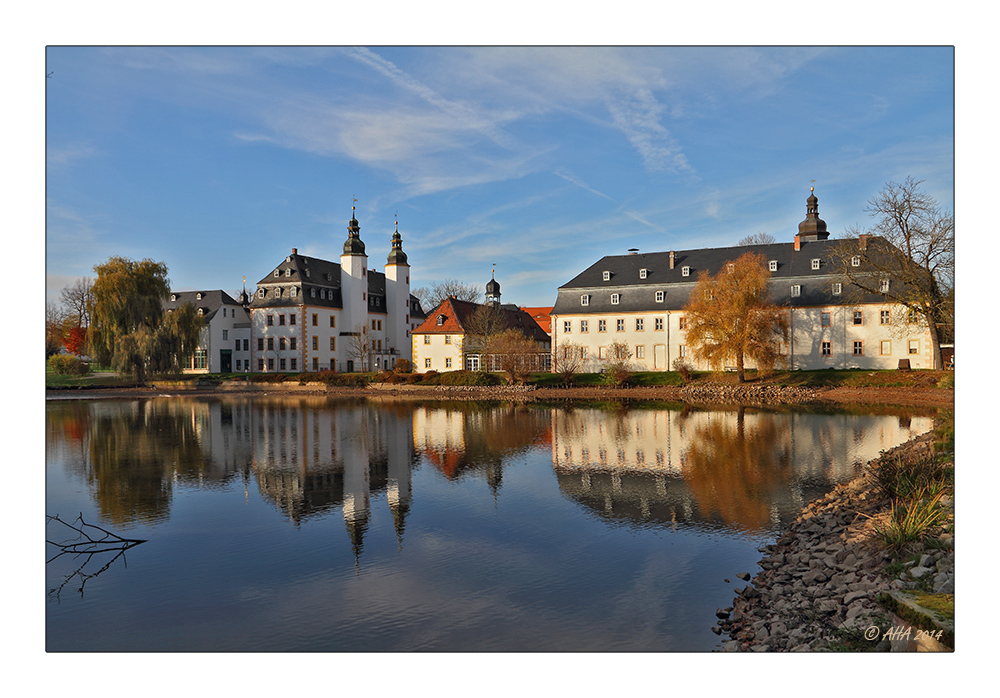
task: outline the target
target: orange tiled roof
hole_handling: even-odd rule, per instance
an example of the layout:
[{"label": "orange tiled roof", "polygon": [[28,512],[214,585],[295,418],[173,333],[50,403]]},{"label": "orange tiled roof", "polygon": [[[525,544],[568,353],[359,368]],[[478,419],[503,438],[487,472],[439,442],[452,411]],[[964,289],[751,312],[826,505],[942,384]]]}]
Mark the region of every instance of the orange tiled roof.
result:
[{"label": "orange tiled roof", "polygon": [[547,334],[551,334],[551,323],[550,314],[553,307],[525,307],[521,309],[532,317],[535,321]]},{"label": "orange tiled roof", "polygon": [[[466,326],[470,318],[481,305],[453,298],[447,298],[431,311],[427,313],[427,318],[411,334],[466,334]],[[522,310],[509,306],[502,307],[510,328],[520,329],[530,339],[541,342],[551,341],[548,333],[531,315]],[[438,324],[438,316],[444,316],[442,324]]]}]

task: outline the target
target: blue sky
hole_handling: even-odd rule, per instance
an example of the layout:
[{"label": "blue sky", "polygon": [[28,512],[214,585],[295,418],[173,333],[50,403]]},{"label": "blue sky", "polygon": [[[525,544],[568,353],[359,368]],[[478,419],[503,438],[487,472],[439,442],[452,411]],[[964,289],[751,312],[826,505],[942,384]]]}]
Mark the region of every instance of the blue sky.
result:
[{"label": "blue sky", "polygon": [[164,261],[174,289],[239,289],[245,275],[249,290],[293,249],[336,261],[340,253],[354,197],[371,268],[382,270],[397,215],[416,288],[449,278],[484,286],[494,263],[505,301],[527,306],[553,305],[558,287],[605,254],[729,245],[759,230],[790,242],[804,213],[810,186],[815,186],[822,216],[834,234],[866,221],[865,201],[887,181],[914,176],[947,208],[954,207],[954,53],[951,47],[552,47],[328,47],[47,47],[46,56],[46,260],[47,298],[112,255]]}]

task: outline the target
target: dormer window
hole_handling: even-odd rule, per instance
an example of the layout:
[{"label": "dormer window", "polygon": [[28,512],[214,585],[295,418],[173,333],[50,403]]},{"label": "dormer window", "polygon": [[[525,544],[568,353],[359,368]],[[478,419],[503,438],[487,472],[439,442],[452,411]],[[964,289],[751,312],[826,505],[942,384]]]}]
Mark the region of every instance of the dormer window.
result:
[{"label": "dormer window", "polygon": [[581,296],[580,300],[581,306],[588,306],[589,304],[589,295],[585,294]]},{"label": "dormer window", "polygon": [[201,292],[198,292],[196,295],[196,299],[199,300],[201,300],[203,296]]},{"label": "dormer window", "polygon": [[801,294],[801,288],[800,284],[790,285],[790,293],[791,297],[799,297]]},{"label": "dormer window", "polygon": [[775,260],[770,260],[768,264],[769,268],[769,271],[774,272],[778,270],[778,262]]},{"label": "dormer window", "polygon": [[664,302],[664,291],[660,290],[655,292],[655,302],[660,303]]},{"label": "dormer window", "polygon": [[620,296],[620,294],[614,293],[616,294],[611,294],[611,305],[615,305],[619,304]]},{"label": "dormer window", "polygon": [[297,295],[297,289],[296,287],[292,287],[290,290],[290,294],[292,297],[296,297]]},{"label": "dormer window", "polygon": [[820,259],[812,259],[811,262],[811,269],[814,270],[819,270],[820,268]]},{"label": "dormer window", "polygon": [[727,266],[727,272],[731,274],[735,271],[735,264],[733,263],[728,263]]},{"label": "dormer window", "polygon": [[841,295],[842,291],[842,283],[838,282],[832,284],[832,295]]},{"label": "dormer window", "polygon": [[609,281],[611,277],[611,272],[609,271],[604,271],[603,274],[603,280],[605,281]]},{"label": "dormer window", "polygon": [[265,294],[265,290],[263,288],[259,289],[258,289],[257,293],[259,298],[264,298]]},{"label": "dormer window", "polygon": [[890,283],[890,279],[881,279],[880,282],[880,293],[884,294],[889,292]]},{"label": "dormer window", "polygon": [[683,266],[681,270],[682,274],[682,277],[689,277],[690,275],[690,267],[688,266]]},{"label": "dormer window", "polygon": [[437,316],[437,325],[442,327],[445,322],[446,316],[442,314]]},{"label": "dormer window", "polygon": [[292,270],[289,268],[285,270],[285,277],[290,277],[292,273]]},{"label": "dormer window", "polygon": [[204,314],[204,308],[198,308],[198,314],[199,316],[203,316]]},{"label": "dormer window", "polygon": [[280,271],[279,269],[275,269],[273,273],[274,278],[278,278],[280,275]]},{"label": "dormer window", "polygon": [[859,267],[861,262],[861,258],[858,256],[853,256],[851,259],[851,263],[852,267]]},{"label": "dormer window", "polygon": [[176,301],[177,299],[177,298],[176,294],[172,294],[171,297],[171,301]]},{"label": "dormer window", "polygon": [[646,279],[648,270],[644,268],[643,268],[639,270],[639,278],[642,279]]}]

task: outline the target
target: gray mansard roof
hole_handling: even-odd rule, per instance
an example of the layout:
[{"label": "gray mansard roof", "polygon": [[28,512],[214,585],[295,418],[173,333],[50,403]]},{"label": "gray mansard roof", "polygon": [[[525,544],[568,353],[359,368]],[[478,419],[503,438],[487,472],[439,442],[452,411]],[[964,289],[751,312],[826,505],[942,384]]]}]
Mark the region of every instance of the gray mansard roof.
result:
[{"label": "gray mansard roof", "polygon": [[163,301],[162,306],[168,312],[176,309],[187,303],[192,304],[195,308],[200,310],[206,321],[210,321],[223,305],[240,306],[240,303],[223,290],[208,290],[206,291],[172,291],[167,300]]},{"label": "gray mansard roof", "polygon": [[[771,272],[771,300],[777,304],[799,307],[883,301],[885,296],[873,295],[861,298],[849,293],[845,282],[842,294],[834,296],[831,285],[836,281],[842,281],[835,268],[836,250],[840,244],[850,243],[856,245],[858,241],[828,240],[802,241],[798,251],[792,242],[758,245],[675,251],[673,269],[670,265],[670,252],[606,256],[559,288],[557,301],[551,314],[610,313],[643,312],[662,310],[681,310],[685,304],[701,273],[717,274],[725,265],[747,252],[762,254],[766,260],[777,262],[777,269]],[[800,296],[791,297],[791,285],[800,285]],[[656,291],[664,291],[664,301],[655,302]],[[619,293],[619,304],[612,305],[611,296]],[[819,269],[812,269],[813,259],[819,259]],[[588,295],[588,305],[583,305],[580,298]],[[646,269],[645,278],[640,278],[641,269]],[[609,272],[609,280],[604,280],[604,273]],[[689,275],[683,275],[686,266]]]}]

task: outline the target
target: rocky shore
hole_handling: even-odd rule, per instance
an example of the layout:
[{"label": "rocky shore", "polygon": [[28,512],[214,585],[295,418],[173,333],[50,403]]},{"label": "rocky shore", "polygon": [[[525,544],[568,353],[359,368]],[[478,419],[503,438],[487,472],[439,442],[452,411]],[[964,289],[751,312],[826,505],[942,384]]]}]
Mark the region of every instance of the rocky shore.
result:
[{"label": "rocky shore", "polygon": [[[898,649],[886,631],[904,622],[887,609],[886,599],[902,590],[921,588],[938,595],[954,592],[954,550],[952,537],[945,537],[910,557],[897,575],[884,575],[893,557],[872,540],[871,521],[889,506],[868,470],[805,507],[799,517],[773,544],[762,548],[761,570],[752,580],[747,572],[736,576],[751,583],[737,590],[732,608],[718,609],[714,633],[730,637],[723,645],[723,651],[785,652],[818,651],[833,649],[879,650]],[[925,434],[884,454],[889,457],[908,450],[911,455],[930,454],[931,434]],[[953,633],[945,630],[945,639],[953,639]]]}]

